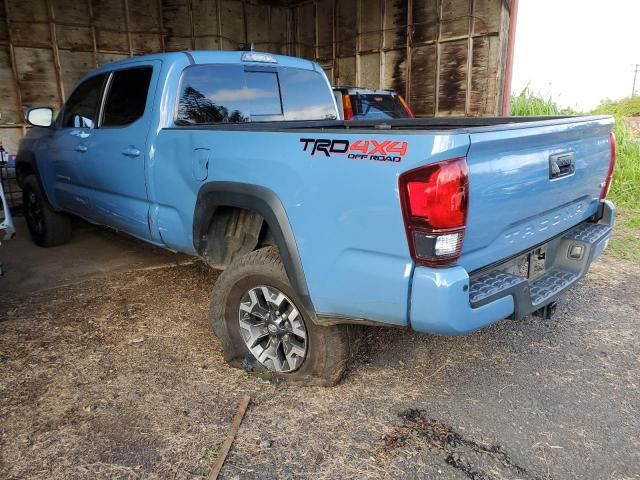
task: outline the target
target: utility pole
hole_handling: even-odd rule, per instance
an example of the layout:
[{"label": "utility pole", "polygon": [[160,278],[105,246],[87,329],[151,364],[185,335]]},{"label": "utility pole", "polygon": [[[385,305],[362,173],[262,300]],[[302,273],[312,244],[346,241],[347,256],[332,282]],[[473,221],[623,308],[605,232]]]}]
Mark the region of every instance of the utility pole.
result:
[{"label": "utility pole", "polygon": [[635,64],[634,67],[634,77],[633,81],[632,94],[631,96],[633,97],[635,96],[636,86],[636,82],[637,76],[640,71],[640,64]]}]

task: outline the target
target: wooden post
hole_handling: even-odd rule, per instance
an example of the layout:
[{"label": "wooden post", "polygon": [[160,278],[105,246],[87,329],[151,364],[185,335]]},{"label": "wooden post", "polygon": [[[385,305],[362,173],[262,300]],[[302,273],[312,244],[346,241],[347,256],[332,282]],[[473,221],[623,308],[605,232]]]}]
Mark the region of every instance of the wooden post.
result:
[{"label": "wooden post", "polygon": [[405,93],[404,97],[407,102],[411,102],[410,97],[411,70],[412,48],[413,22],[413,0],[407,0],[407,10],[406,53],[406,72]]},{"label": "wooden post", "polygon": [[[15,88],[17,104],[21,115],[20,122],[24,124],[24,108],[22,100],[21,90],[14,47],[12,39],[11,26],[9,16],[8,0],[4,0],[4,5],[6,25],[9,44],[9,52],[12,71]],[[26,132],[23,126],[23,136]]]},{"label": "wooden post", "polygon": [[380,41],[379,80],[379,84],[380,88],[385,88],[386,86],[384,82],[385,76],[386,61],[385,57],[386,53],[385,49],[386,29],[386,0],[379,0],[381,14],[380,21]]},{"label": "wooden post", "polygon": [[249,43],[248,32],[247,8],[246,1],[246,0],[242,0],[243,23],[244,31],[244,43]]},{"label": "wooden post", "polygon": [[337,56],[337,42],[336,29],[337,25],[336,18],[337,0],[333,0],[332,19],[332,52],[333,74],[333,83],[335,84],[339,83],[340,77],[340,73],[338,64],[336,56]]},{"label": "wooden post", "polygon": [[218,27],[218,34],[219,50],[223,50],[224,49],[223,44],[222,23],[221,6],[221,0],[216,0],[217,25]]},{"label": "wooden post", "polygon": [[194,32],[193,11],[193,4],[192,0],[188,0],[187,4],[188,8],[188,12],[190,28],[190,42],[191,50],[195,50],[195,39]]},{"label": "wooden post", "polygon": [[471,0],[470,5],[471,9],[469,19],[468,41],[467,60],[467,84],[465,100],[465,115],[470,115],[470,106],[472,82],[472,71],[473,49],[473,38],[474,22],[475,0]]},{"label": "wooden post", "polygon": [[434,102],[434,110],[433,115],[436,116],[438,115],[439,107],[439,95],[440,73],[440,47],[441,35],[442,13],[442,0],[438,0],[438,5],[437,9],[438,13],[438,20],[436,41],[435,58],[435,80],[434,93],[435,97]]},{"label": "wooden post", "polygon": [[318,22],[319,16],[319,12],[318,5],[316,1],[314,1],[314,26],[315,30],[314,43],[314,58],[316,62],[319,60],[319,26]]},{"label": "wooden post", "polygon": [[133,56],[133,51],[132,38],[130,24],[129,5],[128,0],[123,0],[123,4],[125,15],[125,26],[127,35],[128,51],[130,57]]},{"label": "wooden post", "polygon": [[164,30],[163,15],[163,11],[162,0],[157,0],[157,6],[159,14],[159,19],[160,37],[161,51],[164,52],[166,51],[165,46]]},{"label": "wooden post", "polygon": [[361,55],[360,55],[362,44],[361,34],[362,30],[362,0],[357,0],[356,7],[356,25],[355,66],[355,74],[356,84],[358,87],[362,86],[361,69]]},{"label": "wooden post", "polygon": [[94,67],[98,68],[97,44],[95,24],[95,21],[93,13],[92,0],[87,0],[88,9],[90,25],[91,36],[92,44],[92,52],[94,64]]},{"label": "wooden post", "polygon": [[55,15],[52,0],[47,0],[48,19],[50,30],[51,41],[55,72],[58,85],[58,91],[61,106],[65,100],[65,94],[61,70],[61,64],[57,40],[57,36],[55,22]]}]

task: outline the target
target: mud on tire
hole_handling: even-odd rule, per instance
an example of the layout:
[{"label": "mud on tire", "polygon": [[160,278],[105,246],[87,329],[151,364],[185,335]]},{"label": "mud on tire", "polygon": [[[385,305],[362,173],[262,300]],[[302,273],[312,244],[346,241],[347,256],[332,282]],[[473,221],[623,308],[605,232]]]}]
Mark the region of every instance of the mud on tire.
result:
[{"label": "mud on tire", "polygon": [[[209,316],[210,326],[222,343],[225,359],[232,367],[250,369],[256,365],[260,367],[261,375],[277,382],[299,385],[333,385],[340,380],[346,368],[351,352],[350,345],[356,330],[346,325],[322,326],[314,324],[295,291],[291,286],[276,247],[261,248],[233,261],[218,278],[213,288]],[[270,361],[261,363],[251,351],[243,337],[247,332],[241,332],[240,321],[242,315],[247,318],[248,292],[258,290],[267,286],[266,292],[281,292],[280,299],[285,298],[294,305],[285,307],[289,312],[297,308],[296,323],[301,320],[304,325],[297,325],[299,351],[301,346],[305,342],[305,354],[302,362],[294,361],[290,371],[278,371]],[[266,326],[270,325],[275,332],[277,327],[271,319],[280,314],[274,311],[251,319],[263,329],[256,338],[267,332]],[[262,345],[270,345],[269,337],[264,336],[261,341]],[[287,349],[283,347],[279,356],[285,357]],[[282,335],[292,334],[292,329],[288,331],[282,330]],[[262,313],[268,311],[267,307],[259,309]]]}]

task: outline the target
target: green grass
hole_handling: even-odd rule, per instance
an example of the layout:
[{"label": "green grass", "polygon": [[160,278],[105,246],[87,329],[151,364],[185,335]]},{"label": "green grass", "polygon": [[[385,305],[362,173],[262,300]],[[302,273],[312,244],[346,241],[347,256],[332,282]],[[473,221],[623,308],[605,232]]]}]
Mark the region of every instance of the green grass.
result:
[{"label": "green grass", "polygon": [[623,208],[634,210],[640,209],[640,140],[632,138],[629,130],[622,117],[615,117],[614,133],[616,138],[616,164],[614,172],[614,177],[609,197],[612,200],[619,206]]},{"label": "green grass", "polygon": [[512,95],[511,100],[511,116],[546,116],[569,115],[574,115],[580,113],[570,108],[562,108],[550,97],[545,98],[538,94],[535,94],[529,87],[525,87],[518,95]]},{"label": "green grass", "polygon": [[547,116],[560,115],[560,109],[556,103],[550,98],[543,98],[534,94],[527,86],[517,95],[512,95],[511,100],[511,116]]},{"label": "green grass", "polygon": [[[616,139],[616,163],[612,186],[608,197],[617,205],[619,217],[614,235],[610,243],[610,250],[615,256],[636,262],[640,262],[640,140],[632,137],[622,117],[640,115],[640,97],[634,97],[615,102],[608,100],[603,101],[591,114],[609,114],[614,116],[615,122],[613,129]],[[532,92],[529,88],[525,88],[520,94],[511,96],[511,114],[521,116],[539,116],[573,114],[578,113],[569,109],[561,109],[552,98],[545,98]]]},{"label": "green grass", "polygon": [[635,262],[640,263],[640,213],[629,214],[623,210],[618,214],[615,231],[608,248],[611,253],[618,257]]},{"label": "green grass", "polygon": [[640,96],[630,97],[624,98],[618,101],[614,101],[607,99],[602,101],[599,106],[594,109],[593,113],[600,114],[610,114],[621,117],[627,117],[640,116]]}]

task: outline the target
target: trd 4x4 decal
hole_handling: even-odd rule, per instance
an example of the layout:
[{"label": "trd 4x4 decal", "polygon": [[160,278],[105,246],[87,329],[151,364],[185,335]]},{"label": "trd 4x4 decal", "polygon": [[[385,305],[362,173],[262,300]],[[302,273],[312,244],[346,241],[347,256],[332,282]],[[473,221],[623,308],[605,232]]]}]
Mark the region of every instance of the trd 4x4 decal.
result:
[{"label": "trd 4x4 decal", "polygon": [[303,145],[303,151],[308,152],[314,157],[318,151],[328,157],[335,155],[347,155],[347,158],[355,160],[368,160],[388,162],[400,162],[407,151],[408,145],[407,141],[397,141],[357,140],[352,143],[347,140],[333,139],[317,139],[301,138],[300,141]]}]

